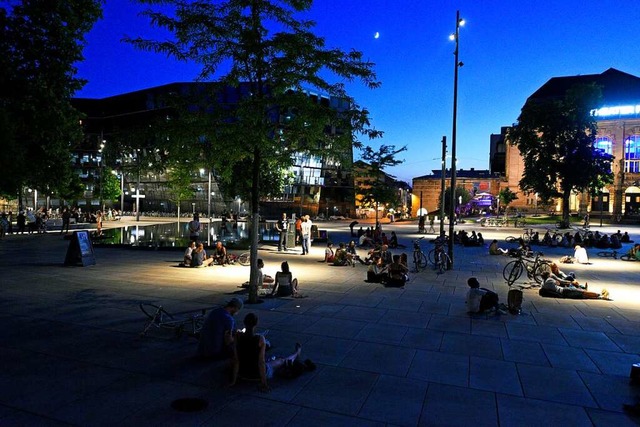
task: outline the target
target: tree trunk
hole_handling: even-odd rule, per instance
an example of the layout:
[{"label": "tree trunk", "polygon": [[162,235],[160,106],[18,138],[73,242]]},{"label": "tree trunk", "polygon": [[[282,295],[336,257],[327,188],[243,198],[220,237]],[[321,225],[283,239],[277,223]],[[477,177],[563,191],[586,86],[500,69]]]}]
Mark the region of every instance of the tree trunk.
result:
[{"label": "tree trunk", "polygon": [[567,229],[570,225],[570,209],[569,201],[571,192],[570,188],[569,190],[564,190],[562,196],[562,225]]},{"label": "tree trunk", "polygon": [[250,249],[250,281],[248,303],[253,304],[258,303],[258,286],[262,286],[262,283],[258,283],[258,269],[257,265],[258,253],[259,221],[259,188],[261,155],[260,150],[257,146],[254,151],[252,178],[251,201],[251,215],[250,240],[251,244]]}]

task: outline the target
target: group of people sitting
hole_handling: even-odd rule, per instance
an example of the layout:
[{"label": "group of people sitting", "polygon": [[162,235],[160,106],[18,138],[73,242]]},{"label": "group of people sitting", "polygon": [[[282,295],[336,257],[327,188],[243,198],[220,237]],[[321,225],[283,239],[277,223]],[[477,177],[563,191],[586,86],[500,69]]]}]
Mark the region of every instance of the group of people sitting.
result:
[{"label": "group of people sitting", "polygon": [[208,255],[202,242],[191,241],[184,253],[183,261],[179,266],[198,268],[216,265],[214,264],[225,266],[230,263],[226,248],[221,241],[217,241],[212,254]]},{"label": "group of people sitting", "polygon": [[596,230],[595,232],[588,231],[585,235],[578,231],[573,234],[569,231],[562,234],[556,232],[552,234],[548,229],[541,240],[538,232],[533,233],[530,240],[530,244],[557,247],[565,247],[570,248],[580,244],[583,247],[595,247],[601,249],[620,249],[623,243],[632,243],[628,232],[623,233],[619,230],[609,236]]},{"label": "group of people sitting", "polygon": [[356,262],[364,263],[357,253],[356,248],[355,241],[351,240],[347,246],[343,243],[339,243],[339,247],[334,250],[333,242],[328,242],[325,251],[324,259],[321,261],[336,266],[350,266],[355,267]]},{"label": "group of people sitting", "polygon": [[367,259],[369,266],[367,272],[367,282],[382,283],[386,286],[393,287],[403,287],[409,279],[408,274],[408,263],[406,253],[400,255],[391,253],[387,245],[382,245],[379,249],[371,251]]},{"label": "group of people sitting", "polygon": [[454,232],[454,243],[461,244],[466,247],[475,246],[484,246],[485,242],[481,232],[476,233],[473,229],[470,234],[464,230],[458,230],[458,232]]}]

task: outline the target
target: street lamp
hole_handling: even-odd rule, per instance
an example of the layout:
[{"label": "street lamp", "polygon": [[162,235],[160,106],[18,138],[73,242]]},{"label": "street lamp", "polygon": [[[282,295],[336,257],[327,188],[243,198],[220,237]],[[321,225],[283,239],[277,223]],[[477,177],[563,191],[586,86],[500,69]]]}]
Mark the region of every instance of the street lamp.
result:
[{"label": "street lamp", "polygon": [[453,268],[454,262],[454,255],[453,251],[454,237],[455,200],[456,182],[456,153],[457,131],[457,111],[458,71],[459,67],[463,66],[463,63],[459,61],[459,28],[464,25],[465,21],[461,18],[458,10],[456,13],[456,20],[455,33],[450,36],[450,40],[455,41],[454,62],[454,88],[453,111],[452,139],[451,146],[452,153],[451,168],[451,190],[449,220],[449,231],[448,254],[451,260],[451,264],[450,268]]}]

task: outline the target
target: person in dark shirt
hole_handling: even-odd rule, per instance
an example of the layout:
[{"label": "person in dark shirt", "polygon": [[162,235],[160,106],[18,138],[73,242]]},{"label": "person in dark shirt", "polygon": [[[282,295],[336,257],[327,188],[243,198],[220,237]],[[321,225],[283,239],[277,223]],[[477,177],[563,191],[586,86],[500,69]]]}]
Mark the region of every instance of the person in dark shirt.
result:
[{"label": "person in dark shirt", "polygon": [[235,338],[235,323],[234,316],[243,308],[243,302],[238,298],[231,298],[224,307],[220,307],[209,312],[206,318],[200,333],[199,343],[197,352],[200,357],[211,359],[225,359],[233,356],[233,346]]}]

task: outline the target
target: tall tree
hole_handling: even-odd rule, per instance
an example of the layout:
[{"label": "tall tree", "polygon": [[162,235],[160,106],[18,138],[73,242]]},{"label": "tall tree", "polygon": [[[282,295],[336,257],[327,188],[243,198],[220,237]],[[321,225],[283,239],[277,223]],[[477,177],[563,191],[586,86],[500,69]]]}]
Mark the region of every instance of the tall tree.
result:
[{"label": "tall tree", "polygon": [[[127,39],[139,48],[166,54],[185,61],[192,61],[202,65],[199,80],[217,80],[223,89],[208,95],[212,101],[215,122],[204,135],[205,143],[209,143],[207,158],[214,162],[218,176],[231,180],[237,164],[247,164],[243,176],[250,176],[252,229],[250,292],[249,302],[257,301],[257,254],[259,201],[262,191],[261,168],[282,169],[292,165],[295,153],[303,152],[323,157],[327,162],[339,162],[343,156],[350,154],[352,145],[359,143],[355,135],[378,136],[379,132],[370,128],[368,112],[347,95],[343,81],[359,80],[372,89],[378,86],[373,69],[373,63],[363,60],[361,52],[353,51],[347,53],[335,48],[326,48],[324,39],[311,32],[314,22],[298,19],[297,14],[310,10],[312,0],[230,0],[226,1],[138,0],[160,8],[145,11],[153,25],[168,30],[174,39],[161,41],[137,39]],[[333,96],[333,102],[321,102],[306,92],[310,89]],[[219,95],[230,87],[237,89],[226,98]],[[332,83],[325,76],[336,75],[342,82]],[[171,13],[165,12],[169,6]]]},{"label": "tall tree", "polygon": [[562,209],[563,222],[569,223],[569,199],[572,191],[587,191],[611,182],[611,166],[612,156],[594,148],[597,131],[597,123],[591,111],[600,104],[602,96],[600,87],[594,84],[572,86],[561,99],[540,100],[530,99],[522,109],[516,125],[509,130],[508,135],[511,144],[517,146],[524,159],[524,172],[519,186],[527,193],[537,193],[543,201],[558,197],[562,199]]},{"label": "tall tree", "polygon": [[360,203],[364,206],[375,208],[375,214],[376,224],[378,223],[379,209],[380,204],[385,205],[390,204],[395,207],[399,201],[399,196],[396,187],[388,185],[387,177],[394,178],[385,173],[385,169],[391,166],[396,166],[404,161],[396,158],[398,154],[406,150],[406,145],[399,149],[392,145],[381,145],[377,151],[368,146],[362,150],[361,157],[365,163],[364,167],[358,169],[356,175],[358,186],[356,189],[357,194],[361,195]]},{"label": "tall tree", "polygon": [[78,179],[72,172],[71,157],[72,145],[81,141],[80,114],[70,104],[70,97],[86,83],[76,77],[75,63],[83,59],[84,37],[101,15],[102,0],[76,0],[60,1],[38,0],[15,1],[10,8],[0,7],[0,121],[12,124],[2,132],[3,154],[1,158],[0,192],[16,195],[25,185],[41,191],[44,187],[60,196],[77,193]]}]

